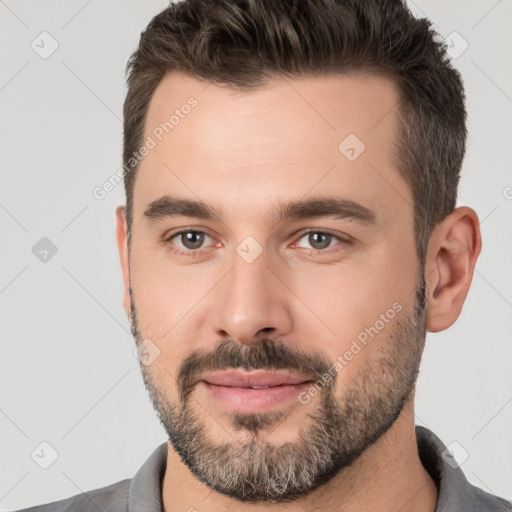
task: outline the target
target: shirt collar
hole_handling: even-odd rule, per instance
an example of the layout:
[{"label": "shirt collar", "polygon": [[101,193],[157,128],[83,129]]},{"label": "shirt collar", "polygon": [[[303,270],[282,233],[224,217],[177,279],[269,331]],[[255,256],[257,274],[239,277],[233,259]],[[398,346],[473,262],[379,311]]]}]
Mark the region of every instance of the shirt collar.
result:
[{"label": "shirt collar", "polygon": [[488,493],[473,485],[469,482],[449,449],[432,431],[422,426],[415,426],[419,457],[423,465],[438,487],[438,498],[435,512],[472,512],[488,510],[512,511],[512,504],[502,498]]},{"label": "shirt collar", "polygon": [[168,446],[166,442],[157,447],[132,479],[129,491],[128,504],[127,512],[162,512],[161,486],[166,467]]}]

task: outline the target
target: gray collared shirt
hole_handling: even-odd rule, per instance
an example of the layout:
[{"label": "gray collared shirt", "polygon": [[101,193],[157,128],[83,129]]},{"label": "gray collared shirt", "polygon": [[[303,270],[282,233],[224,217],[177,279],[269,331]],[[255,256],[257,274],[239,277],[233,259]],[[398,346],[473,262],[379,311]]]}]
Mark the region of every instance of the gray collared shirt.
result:
[{"label": "gray collared shirt", "polygon": [[[165,472],[168,446],[166,442],[157,447],[132,479],[126,479],[105,487],[89,491],[55,502],[25,509],[20,512],[162,512],[161,495],[161,483]],[[416,434],[419,455],[422,463],[435,482],[438,488],[438,497],[436,512],[512,512],[512,502],[488,493],[470,484],[441,440],[430,430],[421,426],[416,426]]]}]

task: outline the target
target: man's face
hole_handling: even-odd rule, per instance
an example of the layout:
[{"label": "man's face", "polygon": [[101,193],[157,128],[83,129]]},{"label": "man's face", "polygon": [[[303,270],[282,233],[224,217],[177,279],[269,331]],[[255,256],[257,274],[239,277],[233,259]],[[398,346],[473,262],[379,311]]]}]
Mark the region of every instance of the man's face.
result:
[{"label": "man's face", "polygon": [[[130,284],[125,293],[125,307],[132,317],[132,331],[142,351],[148,351],[151,364],[141,364],[145,385],[173,446],[193,474],[212,489],[242,501],[280,500],[304,495],[351,463],[393,425],[413,391],[423,347],[425,330],[424,281],[416,258],[411,190],[398,173],[394,145],[398,96],[394,85],[384,78],[364,76],[315,78],[278,82],[254,92],[240,94],[175,73],[166,75],[152,96],[144,133],[155,142],[139,165],[134,189]],[[189,207],[186,212],[160,199],[167,195],[173,199],[204,202],[218,215],[205,217]],[[321,199],[338,201],[338,215],[327,214],[328,200],[310,207],[279,209],[286,203]],[[161,129],[178,108],[172,128]],[[193,108],[184,108],[191,96],[198,102]]]}]

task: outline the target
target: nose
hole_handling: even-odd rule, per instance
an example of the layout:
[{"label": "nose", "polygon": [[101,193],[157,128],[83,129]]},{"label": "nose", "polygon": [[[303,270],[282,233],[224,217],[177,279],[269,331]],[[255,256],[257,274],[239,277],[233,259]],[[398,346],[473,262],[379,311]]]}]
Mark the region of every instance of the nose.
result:
[{"label": "nose", "polygon": [[275,274],[279,275],[279,269],[270,267],[271,262],[264,252],[255,260],[250,263],[246,261],[235,252],[232,259],[232,266],[216,291],[213,319],[216,336],[223,339],[229,337],[243,344],[251,344],[256,343],[264,337],[283,337],[291,331],[293,326],[291,303],[292,297],[290,291]]}]

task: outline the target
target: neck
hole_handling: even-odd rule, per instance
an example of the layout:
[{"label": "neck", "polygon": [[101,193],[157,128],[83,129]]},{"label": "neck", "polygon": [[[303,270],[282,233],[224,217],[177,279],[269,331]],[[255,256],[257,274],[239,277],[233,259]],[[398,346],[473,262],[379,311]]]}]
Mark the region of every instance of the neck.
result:
[{"label": "neck", "polygon": [[211,490],[195,478],[169,444],[166,472],[162,483],[162,500],[164,512],[202,511],[253,512],[273,511],[302,512],[306,510],[335,510],[339,512],[350,512],[362,510],[369,512],[435,512],[438,490],[433,480],[423,466],[418,454],[415,434],[413,396],[412,396],[391,428],[372,445],[351,465],[345,468],[335,477],[306,496],[291,502],[281,503],[257,503],[243,504]]}]

